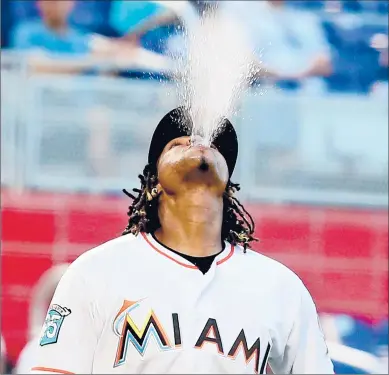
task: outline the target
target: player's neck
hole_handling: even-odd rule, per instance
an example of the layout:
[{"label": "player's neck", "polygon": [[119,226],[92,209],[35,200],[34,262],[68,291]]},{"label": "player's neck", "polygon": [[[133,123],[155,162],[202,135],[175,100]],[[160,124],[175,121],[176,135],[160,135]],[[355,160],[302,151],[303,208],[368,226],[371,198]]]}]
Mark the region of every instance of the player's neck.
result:
[{"label": "player's neck", "polygon": [[160,201],[159,216],[161,228],[157,230],[155,234],[158,240],[166,246],[184,254],[194,256],[207,256],[215,254],[221,251],[222,247],[221,234],[223,207],[223,203],[222,199],[207,191],[198,191],[171,197],[164,197]]}]

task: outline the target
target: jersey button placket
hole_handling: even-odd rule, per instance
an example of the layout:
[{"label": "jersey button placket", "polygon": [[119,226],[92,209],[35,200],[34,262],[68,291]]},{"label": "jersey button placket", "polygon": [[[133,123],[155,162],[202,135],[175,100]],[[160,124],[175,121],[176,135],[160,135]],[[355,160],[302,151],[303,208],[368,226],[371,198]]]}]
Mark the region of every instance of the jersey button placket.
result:
[{"label": "jersey button placket", "polygon": [[[197,351],[202,349],[195,348],[195,345],[210,316],[212,310],[212,306],[209,306],[210,298],[205,298],[208,290],[214,280],[217,270],[216,260],[215,260],[207,273],[203,274],[199,271],[196,276],[197,280],[197,290],[193,300],[192,317],[191,327],[192,331],[191,338],[193,350]],[[194,371],[201,373],[203,372],[204,363],[199,363],[197,353],[193,352],[194,355],[191,358],[193,362],[192,364]]]},{"label": "jersey button placket", "polygon": [[204,293],[208,288],[214,279],[216,271],[217,265],[216,266],[216,261],[214,261],[211,266],[209,270],[204,274],[199,270],[194,271],[196,274],[195,279],[196,277],[195,284],[195,289],[196,291],[194,296],[193,305],[194,308],[199,305],[201,299]]}]

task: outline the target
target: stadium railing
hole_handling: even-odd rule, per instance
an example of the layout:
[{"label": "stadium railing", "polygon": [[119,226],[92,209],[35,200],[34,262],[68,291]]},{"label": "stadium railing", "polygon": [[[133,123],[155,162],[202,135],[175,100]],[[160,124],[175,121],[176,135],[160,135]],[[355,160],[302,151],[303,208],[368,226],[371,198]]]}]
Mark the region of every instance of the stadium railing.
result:
[{"label": "stadium railing", "polygon": [[[149,140],[154,127],[163,115],[179,103],[173,84],[151,80],[139,80],[98,76],[29,75],[22,59],[12,59],[5,56],[2,60],[2,185],[23,188],[35,188],[54,191],[117,192],[123,187],[136,186],[138,174],[145,164]],[[271,201],[387,207],[388,203],[388,129],[387,122],[388,104],[386,98],[351,95],[304,96],[298,93],[285,93],[271,87],[252,89],[243,97],[237,118],[232,119],[238,130],[240,141],[240,155],[235,177],[244,187],[243,199],[253,201],[264,200]]]}]

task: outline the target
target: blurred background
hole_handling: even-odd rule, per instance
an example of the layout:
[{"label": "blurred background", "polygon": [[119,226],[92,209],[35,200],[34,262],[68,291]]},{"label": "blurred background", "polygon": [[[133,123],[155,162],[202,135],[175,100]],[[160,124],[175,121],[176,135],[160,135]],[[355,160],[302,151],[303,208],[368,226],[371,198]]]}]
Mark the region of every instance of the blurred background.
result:
[{"label": "blurred background", "polygon": [[[379,0],[305,1],[221,1],[217,10],[240,21],[246,28],[255,52],[253,59],[267,70],[267,75],[258,76],[241,102],[240,113],[233,121],[238,131],[241,144],[237,170],[233,178],[242,185],[241,199],[255,218],[260,242],[255,249],[285,263],[300,275],[315,299],[337,373],[369,374],[388,373],[388,2]],[[34,340],[38,334],[55,286],[69,263],[83,252],[120,234],[126,224],[127,199],[123,198],[120,189],[138,187],[137,176],[145,164],[150,135],[160,118],[178,104],[172,73],[175,61],[183,51],[183,36],[210,5],[208,1],[133,1],[109,0],[67,1],[1,0],[1,7],[1,284],[1,355],[4,372],[27,373]]]}]

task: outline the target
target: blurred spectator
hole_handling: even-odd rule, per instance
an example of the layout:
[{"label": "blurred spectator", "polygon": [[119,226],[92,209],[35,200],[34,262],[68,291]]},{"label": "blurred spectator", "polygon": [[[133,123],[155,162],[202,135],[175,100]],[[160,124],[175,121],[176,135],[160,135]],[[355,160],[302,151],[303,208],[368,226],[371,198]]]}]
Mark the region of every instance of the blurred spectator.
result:
[{"label": "blurred spectator", "polygon": [[44,322],[47,311],[57,286],[64,273],[65,273],[69,265],[67,264],[61,264],[54,266],[45,272],[38,281],[33,290],[30,303],[28,341],[19,356],[14,372],[16,374],[24,374],[29,373],[33,365],[31,362],[34,357],[34,352],[35,348],[38,343],[39,336]]},{"label": "blurred spectator", "polygon": [[[158,53],[163,53],[165,48],[165,44],[170,34],[174,32],[176,19],[174,12],[172,12],[170,6],[166,6],[164,1],[133,1],[119,0],[113,2],[110,13],[110,22],[113,28],[122,36],[127,36],[127,39],[140,44],[143,47]],[[168,1],[166,3],[172,3]]]},{"label": "blurred spectator", "polygon": [[[65,57],[70,54],[80,55],[86,57],[90,56],[111,59],[120,56],[126,57],[130,60],[132,51],[128,45],[124,45],[105,37],[79,30],[70,25],[69,21],[69,17],[74,6],[74,1],[70,0],[61,0],[49,1],[39,0],[37,4],[41,17],[21,24],[15,31],[12,45],[15,49],[30,52],[31,56],[30,63],[36,72],[61,72],[70,73],[81,72],[90,66],[83,61],[67,61],[61,65],[60,61],[65,61]],[[93,64],[94,60],[89,63]]]},{"label": "blurred spectator", "polygon": [[[168,31],[168,34],[162,35],[162,40],[160,38],[158,42],[159,43],[158,50],[161,52],[165,52],[167,41],[173,37],[178,31],[183,29],[188,22],[188,17],[192,21],[197,18],[195,7],[193,4],[198,2],[186,1],[154,1],[157,10],[152,14],[144,19],[139,21],[139,23],[129,30],[125,36],[126,39],[132,40],[138,42],[149,33],[159,29],[164,28]],[[157,38],[161,36],[157,34]]]},{"label": "blurred spectator", "polygon": [[19,49],[40,49],[56,53],[87,53],[90,49],[90,34],[82,32],[70,26],[68,22],[68,19],[74,5],[74,2],[70,0],[58,1],[46,1],[40,0],[38,3],[41,19],[36,19],[25,22],[18,27],[13,38],[13,47]]},{"label": "blurred spectator", "polygon": [[[69,21],[71,25],[86,32],[92,32],[110,37],[118,35],[109,25],[109,15],[111,4],[111,0],[75,0],[75,5],[69,16]],[[39,10],[37,4],[39,0],[10,0],[5,0],[5,2],[10,2],[11,19],[13,26],[17,26],[20,24],[39,18]]]},{"label": "blurred spectator", "polygon": [[7,355],[6,346],[3,336],[1,334],[1,345],[0,364],[0,374],[5,374],[7,359],[6,360]]},{"label": "blurred spectator", "polygon": [[[322,91],[325,82],[315,77],[324,77],[330,75],[332,70],[330,47],[325,37],[320,21],[314,14],[297,10],[285,6],[282,0],[276,1],[242,1],[206,2],[190,1],[191,7],[182,7],[179,13],[185,28],[190,32],[204,12],[204,10],[213,10],[223,16],[238,21],[246,32],[252,48],[255,53],[254,59],[258,65],[258,78],[268,77],[278,81],[285,81],[286,86],[290,85],[295,86],[293,82],[304,80],[304,86],[313,87]],[[185,53],[185,43],[182,37],[171,40],[169,44],[171,54],[175,55]]]},{"label": "blurred spectator", "polygon": [[256,53],[258,64],[263,64],[269,75],[279,79],[285,78],[291,80],[304,80],[303,86],[313,90],[322,90],[324,85],[323,81],[314,77],[324,77],[330,75],[332,70],[330,47],[325,37],[320,21],[315,14],[286,7],[283,0],[271,0],[267,1],[254,1],[224,2],[223,7],[225,11],[234,16],[246,27]]},{"label": "blurred spectator", "polygon": [[[167,41],[183,30],[186,26],[190,26],[197,21],[199,13],[206,8],[209,2],[205,1],[148,1],[147,3],[140,1],[114,1],[111,12],[111,23],[126,39],[134,42],[139,43],[145,47],[160,53],[165,53],[167,46]],[[217,3],[216,1],[211,3]]]}]

